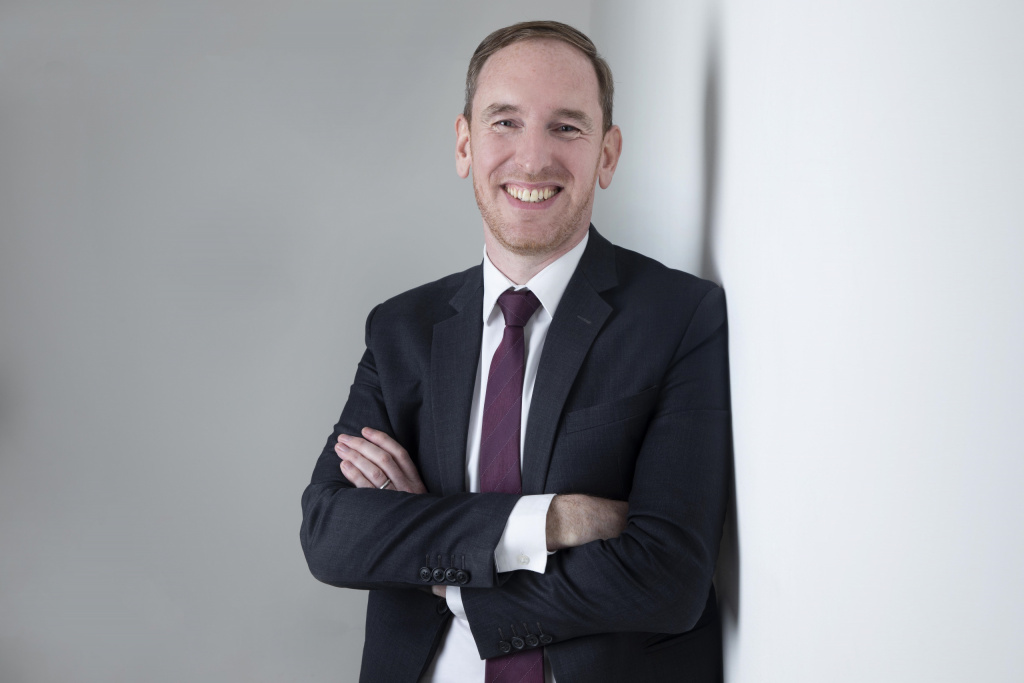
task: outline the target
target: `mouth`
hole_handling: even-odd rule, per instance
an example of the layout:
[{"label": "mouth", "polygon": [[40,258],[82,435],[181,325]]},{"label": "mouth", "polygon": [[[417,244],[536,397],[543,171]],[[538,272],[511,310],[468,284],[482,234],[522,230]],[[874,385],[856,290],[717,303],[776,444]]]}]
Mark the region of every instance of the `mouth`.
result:
[{"label": "mouth", "polygon": [[530,204],[540,204],[549,200],[561,192],[562,188],[556,185],[530,186],[508,183],[501,186],[507,194],[518,201]]}]

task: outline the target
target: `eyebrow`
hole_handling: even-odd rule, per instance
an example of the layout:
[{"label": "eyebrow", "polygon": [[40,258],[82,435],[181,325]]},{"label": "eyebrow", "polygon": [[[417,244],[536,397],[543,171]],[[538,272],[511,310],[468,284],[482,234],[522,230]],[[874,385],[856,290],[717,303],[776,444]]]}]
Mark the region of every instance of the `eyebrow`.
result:
[{"label": "eyebrow", "polygon": [[496,115],[513,113],[516,114],[521,113],[520,107],[510,104],[495,103],[485,108],[482,114],[482,118],[488,119]]},{"label": "eyebrow", "polygon": [[[567,108],[561,108],[553,111],[553,118],[569,119],[579,124],[581,128],[588,129],[593,129],[593,123],[591,118],[584,112],[580,110]],[[497,115],[512,114],[521,114],[522,110],[516,105],[504,103],[495,103],[485,108],[482,113],[482,118],[489,119]]]},{"label": "eyebrow", "polygon": [[555,111],[553,116],[556,118],[564,118],[572,120],[579,124],[581,128],[589,129],[593,129],[593,123],[590,117],[583,111],[573,109],[563,108]]}]

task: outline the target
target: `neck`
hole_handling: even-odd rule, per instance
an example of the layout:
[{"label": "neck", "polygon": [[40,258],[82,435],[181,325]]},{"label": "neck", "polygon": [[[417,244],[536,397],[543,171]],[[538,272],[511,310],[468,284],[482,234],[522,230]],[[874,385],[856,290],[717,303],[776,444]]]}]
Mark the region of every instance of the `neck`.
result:
[{"label": "neck", "polygon": [[539,254],[521,254],[510,251],[499,243],[493,236],[485,225],[485,243],[488,258],[495,267],[512,282],[517,285],[523,285],[550,264],[568,252],[580,243],[588,230],[580,231],[555,250]]}]

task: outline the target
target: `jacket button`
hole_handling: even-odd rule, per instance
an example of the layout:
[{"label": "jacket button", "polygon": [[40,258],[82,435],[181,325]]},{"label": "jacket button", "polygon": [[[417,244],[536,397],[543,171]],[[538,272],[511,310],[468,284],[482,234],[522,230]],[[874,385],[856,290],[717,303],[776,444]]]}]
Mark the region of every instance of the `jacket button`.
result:
[{"label": "jacket button", "polygon": [[445,575],[445,570],[439,567],[434,569],[432,573],[432,577],[434,581],[439,583],[444,581]]},{"label": "jacket button", "polygon": [[419,577],[423,582],[429,582],[431,578],[432,574],[430,567],[421,567],[419,571]]},{"label": "jacket button", "polygon": [[533,634],[528,634],[525,639],[526,643],[530,648],[535,647],[539,644],[539,640],[537,636]]},{"label": "jacket button", "polygon": [[510,653],[513,647],[506,641],[500,641],[498,645],[501,651],[506,654]]},{"label": "jacket button", "polygon": [[524,648],[525,644],[524,640],[517,636],[512,638],[511,642],[513,647],[517,650],[521,650]]},{"label": "jacket button", "polygon": [[446,600],[443,598],[436,603],[436,613],[443,616],[449,612]]},{"label": "jacket button", "polygon": [[470,573],[464,570],[458,570],[456,573],[456,582],[461,585],[468,583],[470,579]]},{"label": "jacket button", "polygon": [[446,581],[452,583],[456,582],[457,578],[457,570],[453,568],[448,568],[445,573],[445,577]]},{"label": "jacket button", "polygon": [[544,634],[539,637],[540,642],[545,645],[549,644],[554,641],[553,640],[553,639],[550,635]]}]

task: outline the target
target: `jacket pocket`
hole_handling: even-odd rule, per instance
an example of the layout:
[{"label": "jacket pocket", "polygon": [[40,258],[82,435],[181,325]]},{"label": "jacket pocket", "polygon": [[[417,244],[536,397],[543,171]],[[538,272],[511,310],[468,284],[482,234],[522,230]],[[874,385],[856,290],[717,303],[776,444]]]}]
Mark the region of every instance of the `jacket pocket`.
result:
[{"label": "jacket pocket", "polygon": [[636,394],[593,406],[577,410],[566,414],[565,419],[565,426],[566,432],[571,433],[624,420],[646,414],[654,405],[657,399],[659,386],[655,385]]}]

